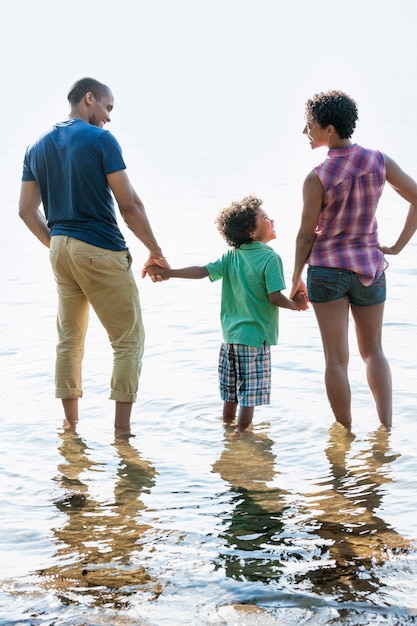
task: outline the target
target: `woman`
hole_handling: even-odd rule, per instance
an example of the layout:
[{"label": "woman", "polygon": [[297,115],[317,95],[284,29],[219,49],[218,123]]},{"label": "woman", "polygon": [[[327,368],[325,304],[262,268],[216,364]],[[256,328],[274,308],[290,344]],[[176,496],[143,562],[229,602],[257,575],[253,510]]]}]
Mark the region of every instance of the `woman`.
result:
[{"label": "woman", "polygon": [[[384,429],[389,430],[392,424],[392,386],[390,368],[382,349],[381,341],[384,305],[386,294],[385,269],[388,265],[383,254],[398,254],[411,238],[417,228],[417,184],[392,159],[378,151],[365,149],[350,141],[359,115],[355,101],[343,92],[334,90],[317,94],[306,102],[306,124],[303,132],[307,135],[312,149],[325,146],[329,149],[327,159],[308,174],[303,185],[303,207],[301,223],[297,237],[291,297],[300,289],[306,289],[301,277],[305,264],[309,265],[307,275],[307,290],[317,318],[321,334],[325,358],[325,381],[328,398],[337,421],[350,430],[351,426],[351,394],[348,376],[348,328],[349,310],[354,320],[359,351],[366,366],[367,381],[374,398],[379,419]],[[380,247],[375,213],[386,180],[411,206],[397,242],[391,247]]]}]

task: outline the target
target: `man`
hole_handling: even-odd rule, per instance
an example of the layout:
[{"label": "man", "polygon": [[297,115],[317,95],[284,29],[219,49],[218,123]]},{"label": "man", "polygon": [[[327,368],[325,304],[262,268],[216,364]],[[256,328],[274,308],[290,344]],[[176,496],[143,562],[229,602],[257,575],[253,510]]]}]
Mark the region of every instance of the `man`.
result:
[{"label": "man", "polygon": [[149,258],[144,265],[156,264],[162,267],[169,266],[153,233],[143,205],[129,180],[119,144],[111,134],[102,128],[109,122],[114,103],[113,94],[107,86],[91,78],[82,78],[73,85],[68,94],[70,109],[69,119],[54,125],[53,129],[28,148],[25,155],[19,204],[19,215],[31,231],[50,251],[50,258],[57,285],[58,297],[58,339],[55,377],[57,398],[61,398],[66,419],[73,429],[78,421],[78,398],[82,396],[82,362],[90,303],[106,330],[112,346],[114,357],[110,396],[115,402],[115,431],[117,435],[129,435],[132,403],[136,401],[144,341],[144,333],[138,291],[131,267],[132,260],[124,238],[117,224],[113,196],[127,225],[149,251]]}]

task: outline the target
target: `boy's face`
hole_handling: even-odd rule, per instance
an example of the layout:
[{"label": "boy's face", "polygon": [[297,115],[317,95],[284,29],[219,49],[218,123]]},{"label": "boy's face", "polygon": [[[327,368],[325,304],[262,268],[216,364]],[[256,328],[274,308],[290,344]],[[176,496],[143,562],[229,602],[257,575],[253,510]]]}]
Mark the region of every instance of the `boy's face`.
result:
[{"label": "boy's face", "polygon": [[276,234],[274,226],[274,220],[270,219],[266,213],[261,207],[257,211],[257,216],[256,229],[251,234],[251,239],[255,241],[260,241],[266,243],[276,238]]}]

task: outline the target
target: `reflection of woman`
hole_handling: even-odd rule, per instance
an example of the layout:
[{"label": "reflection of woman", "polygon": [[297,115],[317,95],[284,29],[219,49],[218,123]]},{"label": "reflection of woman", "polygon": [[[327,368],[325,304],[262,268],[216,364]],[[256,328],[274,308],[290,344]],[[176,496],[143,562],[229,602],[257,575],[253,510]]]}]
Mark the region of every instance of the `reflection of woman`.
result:
[{"label": "reflection of woman", "polygon": [[357,600],[379,590],[383,586],[380,567],[394,554],[407,553],[411,544],[383,519],[380,513],[386,491],[385,485],[392,482],[390,465],[397,457],[390,448],[387,434],[379,430],[370,436],[363,450],[353,453],[351,447],[354,438],[338,424],[334,424],[329,431],[329,438],[326,455],[331,469],[327,480],[320,480],[318,493],[309,495],[309,504],[312,510],[313,533],[322,538],[322,559],[319,567],[299,576],[299,579],[309,579],[318,592],[337,593],[340,599],[347,601]]},{"label": "reflection of woman", "polygon": [[[379,420],[386,430],[390,429],[392,421],[392,389],[390,368],[382,349],[381,339],[384,304],[386,297],[385,269],[387,265],[383,253],[397,254],[407,243],[417,229],[417,185],[392,159],[378,151],[365,149],[351,142],[350,138],[354,130],[358,116],[356,103],[340,90],[317,94],[306,102],[306,125],[304,129],[312,148],[325,147],[329,149],[327,159],[307,176],[303,189],[303,208],[301,225],[297,236],[292,294],[303,287],[302,274],[305,264],[309,265],[307,277],[308,294],[316,315],[322,338],[326,366],[325,379],[327,394],[336,419],[349,430],[351,426],[351,394],[347,371],[349,354],[348,339],[348,318],[351,311],[355,324],[359,351],[366,366],[367,380],[375,401]],[[375,213],[386,180],[411,205],[403,229],[395,245],[389,248],[379,247],[378,232]]]}]

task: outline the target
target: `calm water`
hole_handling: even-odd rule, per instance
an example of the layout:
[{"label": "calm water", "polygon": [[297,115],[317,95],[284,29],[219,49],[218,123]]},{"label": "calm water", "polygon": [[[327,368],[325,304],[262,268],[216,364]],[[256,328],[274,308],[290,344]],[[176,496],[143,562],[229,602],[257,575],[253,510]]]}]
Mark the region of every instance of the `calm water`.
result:
[{"label": "calm water", "polygon": [[[313,312],[280,312],[280,344],[273,349],[273,404],[256,410],[253,430],[237,439],[221,423],[216,371],[219,336],[219,285],[204,281],[172,281],[156,285],[139,278],[146,252],[123,227],[134,257],[147,333],[140,397],[133,414],[135,438],[115,442],[112,429],[113,405],[107,398],[111,356],[103,331],[92,314],[86,350],[81,417],[77,434],[64,430],[60,403],[52,397],[55,342],[55,291],[46,251],[24,228],[16,216],[22,156],[26,144],[53,121],[66,117],[65,94],[71,82],[90,73],[113,86],[117,102],[110,127],[123,146],[131,179],[145,202],[158,237],[173,266],[213,261],[225,248],[212,223],[221,207],[248,194],[258,194],[279,226],[275,246],[283,258],[289,285],[304,176],[325,154],[311,153],[301,133],[305,99],[316,91],[334,86],[349,91],[359,101],[360,119],[355,140],[385,150],[416,178],[415,152],[417,91],[413,88],[415,3],[402,0],[392,10],[390,2],[353,0],[343,22],[331,20],[332,2],[281,4],[270,0],[136,3],[134,14],[127,3],[71,4],[71,11],[50,0],[40,5],[18,0],[11,10],[0,47],[15,68],[3,77],[1,166],[3,189],[1,247],[2,283],[1,408],[0,611],[0,625],[124,625],[155,626],[416,624],[415,582],[417,573],[416,463],[415,443],[417,330],[416,241],[390,262],[384,343],[394,377],[395,426],[390,434],[381,434],[352,334],[351,376],[354,411],[354,435],[350,438],[334,422],[324,394],[322,350]],[[395,238],[408,207],[388,189],[380,208],[381,239],[387,244]]]}]

